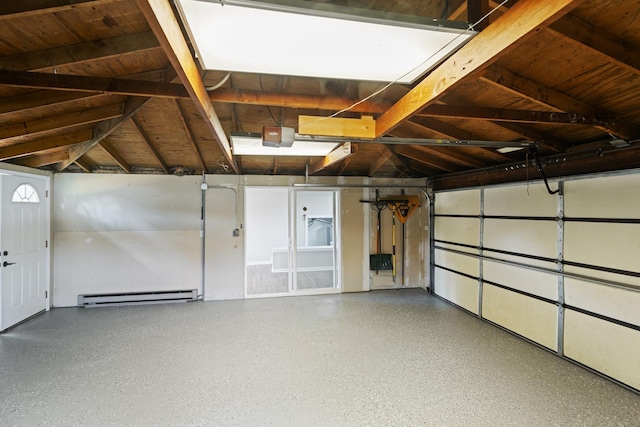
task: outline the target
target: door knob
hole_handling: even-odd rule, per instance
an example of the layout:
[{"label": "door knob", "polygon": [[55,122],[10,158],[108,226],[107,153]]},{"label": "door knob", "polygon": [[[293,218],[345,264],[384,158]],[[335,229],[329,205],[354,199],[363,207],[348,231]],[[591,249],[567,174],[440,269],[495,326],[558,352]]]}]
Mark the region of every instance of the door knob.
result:
[{"label": "door knob", "polygon": [[14,263],[16,262],[10,262],[4,261],[2,265],[4,266],[2,267],[6,267],[12,265],[16,264]]}]

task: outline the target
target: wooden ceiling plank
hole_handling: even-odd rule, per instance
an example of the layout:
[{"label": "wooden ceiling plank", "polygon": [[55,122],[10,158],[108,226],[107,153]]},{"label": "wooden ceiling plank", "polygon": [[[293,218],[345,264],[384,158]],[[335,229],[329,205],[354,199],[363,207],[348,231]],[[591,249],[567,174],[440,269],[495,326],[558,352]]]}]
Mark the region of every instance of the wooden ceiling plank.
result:
[{"label": "wooden ceiling plank", "polygon": [[440,65],[388,110],[376,120],[376,137],[381,137],[405,120],[437,100],[452,88],[464,82],[471,76],[492,64],[501,56],[511,51],[518,45],[532,36],[540,29],[547,26],[581,4],[584,0],[548,0],[542,3],[537,0],[520,0],[503,15],[472,39],[464,46]]},{"label": "wooden ceiling plank", "polygon": [[[413,119],[405,121],[403,124],[414,126],[419,126],[425,129],[437,132],[450,138],[460,140],[482,140],[483,138],[464,130],[440,121],[425,117],[414,117]],[[486,156],[496,161],[507,161],[511,159],[491,149],[479,147],[470,147],[470,151],[481,151]]]},{"label": "wooden ceiling plank", "polygon": [[103,140],[96,144],[101,147],[120,167],[122,169],[127,173],[131,173],[131,167],[114,148]]},{"label": "wooden ceiling plank", "polygon": [[272,173],[273,175],[277,175],[278,171],[278,158],[279,160],[278,156],[274,156],[273,168]]},{"label": "wooden ceiling plank", "polygon": [[[521,97],[559,112],[575,112],[583,114],[599,114],[610,115],[609,112],[603,111],[599,113],[597,108],[588,104],[547,87],[539,83],[514,73],[502,67],[492,66],[491,68],[484,70],[480,78],[483,81]],[[606,130],[601,127],[596,126],[621,138],[626,139],[632,139],[637,137],[638,131],[636,126],[617,119],[608,123]]]},{"label": "wooden ceiling plank", "polygon": [[94,6],[111,3],[119,0],[21,0],[19,1],[6,1],[0,2],[0,20],[29,16],[33,16],[41,14],[58,12],[71,9],[79,6],[85,3]]},{"label": "wooden ceiling plank", "polygon": [[82,159],[76,159],[74,163],[86,173],[90,173],[92,172],[92,168],[90,164],[86,161]]},{"label": "wooden ceiling plank", "polygon": [[105,39],[92,41],[69,46],[58,47],[44,50],[28,52],[15,55],[0,57],[0,69],[18,71],[36,71],[61,66],[111,58],[131,53],[142,53],[147,50],[158,48],[159,44],[153,32],[149,31],[144,33],[132,34]]},{"label": "wooden ceiling plank", "polygon": [[175,100],[175,104],[179,112],[178,117],[180,120],[183,127],[186,132],[189,139],[190,144],[197,158],[199,164],[201,168],[201,173],[207,173],[207,167],[199,147],[196,142],[197,140],[191,128],[188,124],[186,120],[186,112],[177,100]]},{"label": "wooden ceiling plank", "polygon": [[[300,94],[265,92],[243,89],[220,88],[209,93],[209,97],[212,102],[229,103],[251,105],[258,105],[299,109],[323,110],[328,111],[339,111],[347,108],[358,102],[358,100],[334,96],[324,96]],[[357,112],[375,114],[381,114],[392,104],[370,101],[366,101],[351,108],[350,111]]]},{"label": "wooden ceiling plank", "polygon": [[139,80],[69,75],[36,72],[14,71],[0,70],[0,85],[5,85],[17,87],[24,87],[42,89],[52,89],[66,91],[100,93],[106,93],[120,95],[154,97],[170,98],[189,97],[188,93],[182,84]]},{"label": "wooden ceiling plank", "polygon": [[91,130],[83,130],[72,133],[53,137],[42,140],[33,141],[2,147],[0,147],[0,161],[41,153],[53,149],[80,143],[90,140],[92,136]]},{"label": "wooden ceiling plank", "polygon": [[160,43],[181,80],[187,89],[198,110],[212,133],[217,140],[226,158],[236,173],[240,172],[232,156],[230,144],[218,117],[212,105],[196,64],[186,41],[183,36],[181,28],[173,12],[171,5],[168,0],[135,0]]},{"label": "wooden ceiling plank", "polygon": [[372,176],[391,158],[393,153],[389,150],[385,150],[385,152],[381,154],[378,158],[378,159],[370,168],[367,174],[367,176],[371,177]]},{"label": "wooden ceiling plank", "polygon": [[640,75],[640,54],[638,56],[639,46],[630,45],[628,42],[600,29],[574,16],[568,16],[550,25],[548,29],[557,36],[577,42],[586,47],[599,56],[636,75]]},{"label": "wooden ceiling plank", "polygon": [[139,120],[134,116],[131,119],[133,124],[144,141],[151,151],[165,173],[169,175],[169,168],[163,158],[161,154],[155,146],[144,130]]},{"label": "wooden ceiling plank", "polygon": [[425,153],[410,146],[401,145],[399,146],[395,146],[394,151],[397,154],[408,158],[418,162],[427,166],[432,169],[447,172],[453,172],[457,169],[453,167],[445,162],[441,161],[433,161],[428,158]]},{"label": "wooden ceiling plank", "polygon": [[314,174],[340,161],[344,160],[354,154],[356,149],[353,144],[349,142],[345,142],[332,151],[327,155],[320,159],[314,162],[310,167],[309,174]]},{"label": "wooden ceiling plank", "polygon": [[114,131],[123,123],[127,121],[143,107],[152,98],[131,97],[126,101],[124,108],[124,112],[121,117],[103,121],[96,126],[93,131],[93,136],[92,140],[72,147],[69,153],[69,158],[63,161],[58,167],[59,172],[63,171],[70,165],[89,151],[103,139],[110,135]]},{"label": "wooden ceiling plank", "polygon": [[58,151],[50,153],[44,154],[25,157],[16,160],[13,163],[28,167],[36,168],[53,164],[62,162],[69,159],[69,154],[66,150],[64,151]]},{"label": "wooden ceiling plank", "polygon": [[17,123],[4,126],[0,131],[0,141],[9,141],[18,138],[71,128],[81,125],[98,122],[108,119],[116,118],[123,114],[123,108],[122,104],[116,104],[85,110],[35,120],[28,122]]}]

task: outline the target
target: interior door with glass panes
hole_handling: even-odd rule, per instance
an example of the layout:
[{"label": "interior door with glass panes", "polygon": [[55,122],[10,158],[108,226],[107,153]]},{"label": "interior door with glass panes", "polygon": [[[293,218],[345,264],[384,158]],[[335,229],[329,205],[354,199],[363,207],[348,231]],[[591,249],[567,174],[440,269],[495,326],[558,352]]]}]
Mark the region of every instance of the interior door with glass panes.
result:
[{"label": "interior door with glass panes", "polygon": [[295,210],[292,223],[294,230],[295,242],[293,254],[295,268],[294,281],[294,291],[305,293],[314,293],[338,288],[337,273],[337,250],[336,239],[338,226],[336,222],[337,192],[321,190],[297,190],[293,192]]}]

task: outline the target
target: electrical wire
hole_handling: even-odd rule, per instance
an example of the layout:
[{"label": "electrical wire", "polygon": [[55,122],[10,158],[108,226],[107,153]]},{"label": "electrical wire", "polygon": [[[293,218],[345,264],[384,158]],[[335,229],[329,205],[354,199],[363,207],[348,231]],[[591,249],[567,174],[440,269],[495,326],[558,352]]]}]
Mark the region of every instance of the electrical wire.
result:
[{"label": "electrical wire", "polygon": [[380,89],[365,97],[349,106],[326,117],[320,118],[317,120],[322,120],[335,117],[341,114],[349,111],[359,105],[380,94],[399,81],[419,68],[453,43],[459,38],[471,31],[504,5],[511,0],[503,0],[500,4],[486,14],[473,24],[469,24],[468,28],[462,32],[412,69],[407,72],[393,81],[385,85]]}]

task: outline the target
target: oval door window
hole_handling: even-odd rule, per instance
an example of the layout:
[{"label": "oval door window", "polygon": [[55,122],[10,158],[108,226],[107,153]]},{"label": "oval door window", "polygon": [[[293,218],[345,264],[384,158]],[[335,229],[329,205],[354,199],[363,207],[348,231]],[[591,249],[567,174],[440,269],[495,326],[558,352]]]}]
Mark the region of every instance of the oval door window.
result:
[{"label": "oval door window", "polygon": [[12,202],[23,203],[39,203],[39,197],[34,187],[28,184],[21,184],[14,192],[12,198]]}]

